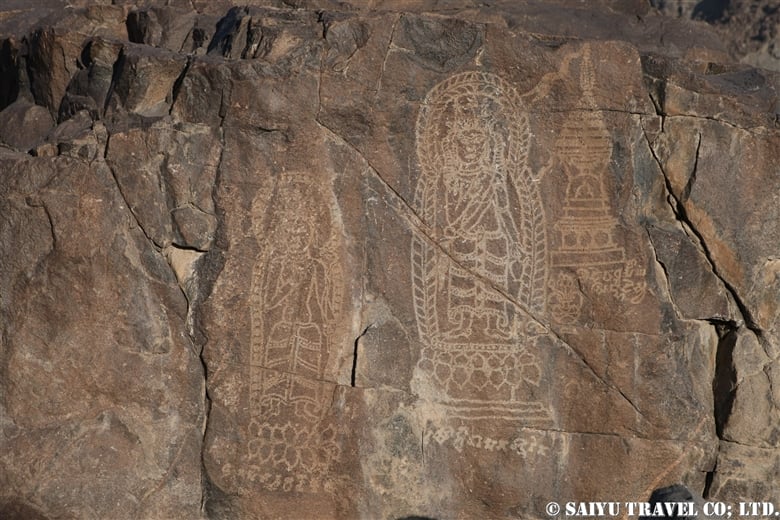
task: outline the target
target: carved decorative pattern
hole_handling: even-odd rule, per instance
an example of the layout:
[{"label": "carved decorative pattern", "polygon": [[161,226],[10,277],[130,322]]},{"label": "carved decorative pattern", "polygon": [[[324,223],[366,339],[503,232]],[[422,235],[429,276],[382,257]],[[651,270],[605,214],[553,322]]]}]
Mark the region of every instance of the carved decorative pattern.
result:
[{"label": "carved decorative pattern", "polygon": [[420,173],[414,200],[415,209],[430,230],[431,236],[413,235],[411,251],[413,293],[419,336],[425,346],[418,367],[432,388],[433,398],[450,408],[450,416],[467,420],[489,418],[548,423],[551,415],[546,405],[531,397],[540,383],[541,366],[531,347],[538,337],[528,324],[544,315],[546,281],[546,238],[544,210],[528,162],[531,135],[528,117],[521,99],[513,87],[497,75],[481,72],[467,72],[454,75],[435,86],[428,94],[417,121],[417,151]]},{"label": "carved decorative pattern", "polygon": [[261,245],[261,254],[253,269],[251,324],[249,464],[259,472],[261,484],[270,490],[314,491],[330,472],[330,466],[338,459],[340,452],[336,429],[325,416],[331,399],[327,393],[332,386],[322,382],[334,325],[338,321],[342,303],[343,279],[339,255],[339,235],[335,226],[328,199],[311,179],[301,174],[287,174],[278,179],[266,211],[255,209],[254,233]]},{"label": "carved decorative pattern", "polygon": [[566,178],[563,214],[555,226],[558,246],[552,253],[552,265],[554,272],[550,282],[550,312],[556,323],[573,324],[579,318],[582,302],[579,284],[590,294],[601,297],[608,296],[620,302],[639,303],[644,297],[646,288],[645,271],[634,259],[626,260],[625,249],[618,244],[618,223],[612,212],[612,203],[608,194],[606,182],[612,157],[613,139],[601,113],[596,106],[593,92],[595,79],[589,46],[584,46],[580,69],[584,109],[572,112],[561,129],[555,148],[556,156]]}]

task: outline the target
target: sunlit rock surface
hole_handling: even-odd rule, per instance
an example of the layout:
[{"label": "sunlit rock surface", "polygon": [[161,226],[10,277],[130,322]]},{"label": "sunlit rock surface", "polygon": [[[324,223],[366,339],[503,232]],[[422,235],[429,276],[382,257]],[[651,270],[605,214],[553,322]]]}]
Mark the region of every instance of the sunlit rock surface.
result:
[{"label": "sunlit rock surface", "polygon": [[154,2],[114,5],[8,2],[0,13],[0,310],[3,328],[0,361],[0,516],[15,518],[545,518],[548,501],[646,501],[653,490],[681,482],[709,501],[780,500],[775,482],[780,455],[778,356],[780,352],[780,223],[776,74],[736,63],[719,34],[706,26],[662,16],[643,2],[478,2],[375,1],[366,6],[323,0],[233,6],[226,2]]}]

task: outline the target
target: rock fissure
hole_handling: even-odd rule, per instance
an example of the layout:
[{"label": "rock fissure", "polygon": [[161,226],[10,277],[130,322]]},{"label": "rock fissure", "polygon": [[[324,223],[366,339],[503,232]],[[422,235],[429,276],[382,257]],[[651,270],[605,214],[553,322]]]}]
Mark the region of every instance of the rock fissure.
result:
[{"label": "rock fissure", "polygon": [[123,201],[125,206],[132,217],[134,222],[155,250],[159,252],[161,250],[159,245],[155,243],[151,235],[146,230],[133,209],[126,195],[123,191],[120,183],[114,170],[109,162],[105,162],[105,164],[111,174],[118,191]]},{"label": "rock fissure", "polygon": [[168,114],[171,115],[172,113],[184,81],[187,75],[194,60],[193,56],[189,55],[188,54],[186,63],[184,67],[179,75],[174,82],[172,86],[170,108],[169,106]]},{"label": "rock fissure", "polygon": [[[215,175],[211,192],[211,198],[217,218],[217,225],[213,242],[214,247],[210,249],[199,264],[197,294],[192,307],[192,330],[200,330],[204,319],[201,313],[201,305],[212,293],[219,273],[224,269],[224,258],[221,250],[228,248],[223,237],[225,233],[223,224],[225,215],[219,203],[219,192],[222,182],[226,145],[224,125],[224,117],[220,106],[220,125],[218,131],[218,136],[220,145],[215,167]],[[206,353],[206,346],[209,340],[208,333],[200,332],[199,337],[200,341],[192,341],[199,349],[198,358],[202,375],[202,384],[201,395],[203,411],[200,440],[200,506],[199,511],[209,517],[210,500],[213,486],[209,477],[208,470],[206,447],[209,431],[213,400],[209,388],[209,369]],[[205,271],[207,265],[210,271]]]},{"label": "rock fissure", "polygon": [[[758,339],[762,341],[763,332],[752,318],[752,314],[732,284],[726,280],[720,272],[703,235],[697,229],[692,221],[688,218],[683,201],[674,194],[674,189],[661,161],[657,155],[649,138],[645,132],[648,147],[663,176],[669,204],[675,216],[686,231],[690,230],[693,235],[686,233],[690,238],[694,238],[694,244],[700,249],[707,261],[713,274],[715,275],[732,297],[740,312],[742,318],[749,329],[755,333]],[[699,164],[697,159],[695,165]],[[699,149],[697,145],[697,154]],[[701,141],[699,138],[699,146]]]},{"label": "rock fissure", "polygon": [[367,170],[391,193],[392,200],[401,204],[398,212],[411,228],[424,237],[426,241],[447,257],[448,260],[488,288],[498,294],[509,303],[522,312],[554,338],[556,344],[562,345],[565,351],[577,361],[592,376],[606,387],[618,393],[631,407],[638,414],[644,419],[644,415],[636,405],[622,390],[599,375],[585,357],[561,337],[550,325],[543,322],[537,317],[524,305],[504,290],[460,262],[437,241],[433,239],[427,226],[403,197],[386,181],[357,148],[318,121],[321,126],[344,143],[363,159],[368,166]]},{"label": "rock fissure", "polygon": [[207,467],[206,452],[205,447],[209,432],[209,417],[211,413],[212,400],[208,396],[207,382],[209,375],[206,363],[201,354],[201,363],[204,373],[203,377],[204,385],[204,400],[205,404],[204,417],[202,429],[200,452],[200,463],[201,469],[200,473],[201,489],[200,505],[199,510],[202,514],[206,514],[207,518],[211,516],[208,513],[211,485],[211,481],[208,474]]},{"label": "rock fissure", "polygon": [[351,367],[350,382],[350,386],[354,388],[356,384],[358,368],[358,357],[360,349],[360,341],[367,333],[373,326],[373,324],[368,324],[362,331],[354,341],[353,353]]},{"label": "rock fissure", "polygon": [[[172,216],[174,210],[177,206],[175,191],[172,182],[171,176],[167,175],[166,172],[169,171],[169,154],[162,153],[157,156],[159,160],[156,175],[158,181],[157,186],[158,192],[162,195],[165,207],[169,216]],[[173,231],[171,241],[184,242],[183,240],[179,240],[180,233],[177,226],[173,226]],[[160,248],[164,244],[158,244]]]},{"label": "rock fissure", "polygon": [[0,303],[6,323],[0,348],[0,449],[4,454],[0,517],[309,518],[401,517],[412,512],[432,517],[539,517],[539,495],[640,500],[667,483],[679,482],[725,504],[746,496],[778,502],[780,495],[767,488],[778,468],[777,306],[775,181],[777,77],[730,61],[707,27],[661,22],[648,6],[615,8],[605,0],[578,7],[581,24],[556,7],[514,2],[452,8],[427,0],[357,5],[331,0],[265,0],[254,6],[235,6],[226,0],[73,8],[58,14],[57,0],[40,9],[0,14]]},{"label": "rock fissure", "polygon": [[702,136],[701,132],[698,132],[698,136],[692,169],[684,188],[680,196],[680,201],[683,205],[688,200],[694,184],[695,184],[697,176],[702,140]]},{"label": "rock fissure", "polygon": [[686,235],[703,254],[711,271],[727,291],[737,306],[742,323],[716,318],[706,319],[714,328],[718,338],[715,354],[715,365],[712,378],[713,412],[713,420],[718,441],[715,462],[711,470],[705,473],[705,482],[702,492],[705,499],[712,496],[714,483],[718,480],[718,460],[723,456],[722,443],[727,440],[724,431],[733,414],[736,395],[738,391],[737,374],[734,362],[734,352],[739,331],[743,324],[755,336],[769,356],[768,348],[762,340],[760,329],[752,322],[751,314],[735,289],[720,273],[704,238],[687,216],[685,204],[689,198],[693,186],[696,181],[703,134],[698,133],[695,154],[692,169],[680,198],[675,195],[668,175],[649,138],[645,132],[648,147],[663,177],[667,200],[675,217],[683,227]]},{"label": "rock fissure", "polygon": [[737,379],[737,375],[734,366],[734,350],[737,340],[737,329],[729,322],[715,322],[714,326],[718,334],[714,375],[712,384],[714,407],[714,415],[716,430],[719,440],[724,438],[723,432],[733,409]]},{"label": "rock fissure", "polygon": [[120,78],[126,59],[124,46],[122,46],[119,51],[118,56],[112,67],[112,74],[108,89],[107,89],[104,103],[102,109],[102,114],[103,118],[108,112],[115,88]]},{"label": "rock fissure", "polygon": [[542,113],[549,114],[565,114],[588,113],[609,113],[624,114],[636,116],[647,116],[656,115],[658,114],[641,111],[637,111],[605,107],[572,107],[574,108],[558,109],[546,109],[542,112],[537,110],[531,109],[527,112],[534,114],[538,114]]},{"label": "rock fissure", "polygon": [[704,487],[702,491],[702,497],[706,500],[711,498],[711,491],[715,476],[717,472],[717,460],[711,469],[705,472],[705,482]]},{"label": "rock fissure", "polygon": [[747,132],[753,135],[763,136],[770,132],[772,127],[776,127],[776,123],[769,125],[768,118],[760,123],[750,127],[712,115],[708,115],[685,112],[678,110],[670,114],[665,110],[666,102],[665,83],[660,79],[647,76],[652,80],[656,81],[657,84],[649,88],[649,96],[657,116],[662,117],[662,131],[664,118],[686,118],[710,121],[725,125],[729,127]]},{"label": "rock fissure", "polygon": [[304,372],[295,372],[284,370],[278,368],[261,365],[250,365],[253,367],[266,371],[293,377],[300,380],[304,380],[312,382],[328,384],[337,387],[354,388],[357,386],[351,383],[349,384],[344,384],[332,379],[312,377]]},{"label": "rock fissure", "polygon": [[736,123],[713,116],[709,116],[687,113],[676,113],[674,114],[664,114],[664,117],[672,119],[677,118],[686,118],[710,121],[725,125],[732,128],[749,133],[758,137],[767,135],[770,130],[766,125],[757,125],[753,127],[742,126]]},{"label": "rock fissure", "polygon": [[498,293],[510,303],[529,317],[536,323],[546,329],[550,328],[531,313],[530,309],[528,309],[504,290],[458,261],[451,253],[432,237],[433,232],[429,227],[419,216],[413,207],[386,181],[357,148],[321,123],[318,123],[354,151],[368,166],[367,171],[382,184],[391,196],[391,200],[397,203],[398,213],[414,231],[425,237],[426,241],[447,257],[449,261],[465,271],[476,280]]},{"label": "rock fissure", "polygon": [[393,49],[393,41],[398,23],[402,19],[403,15],[398,15],[393,22],[391,27],[387,45],[383,54],[383,59],[381,68],[377,79],[374,97],[377,98],[381,89],[383,79],[386,68],[388,58],[390,53]]},{"label": "rock fissure", "polygon": [[671,304],[678,319],[682,319],[682,314],[674,300],[672,287],[669,272],[666,265],[658,256],[658,251],[654,242],[653,241],[652,236],[648,228],[646,226],[645,231],[648,238],[648,242],[653,251],[653,256],[655,263],[659,266],[664,277],[665,287]]},{"label": "rock fissure", "polygon": [[155,494],[160,492],[174,477],[174,472],[177,465],[184,455],[185,444],[181,443],[178,447],[176,453],[172,459],[171,463],[164,475],[159,479],[159,483],[155,486],[148,489],[139,499],[138,510],[143,510],[143,504],[151,497]]},{"label": "rock fissure", "polygon": [[[767,380],[767,384],[769,389],[769,396],[772,408],[778,408],[778,403],[775,398],[775,392],[773,380],[771,375],[768,369],[772,363],[771,361],[762,367],[762,371]],[[737,385],[737,389],[740,387]]]}]

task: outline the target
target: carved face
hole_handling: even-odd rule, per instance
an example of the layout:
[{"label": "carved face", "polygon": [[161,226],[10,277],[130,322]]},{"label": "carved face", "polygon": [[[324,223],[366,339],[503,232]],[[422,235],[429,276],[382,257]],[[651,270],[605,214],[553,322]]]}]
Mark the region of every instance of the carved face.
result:
[{"label": "carved face", "polygon": [[304,199],[304,195],[295,191],[290,190],[280,195],[280,203],[285,205],[272,217],[270,231],[272,235],[271,241],[277,250],[288,260],[293,261],[309,250],[317,243],[318,235],[312,206]]},{"label": "carved face", "polygon": [[288,218],[286,223],[287,231],[285,235],[287,250],[291,253],[302,253],[308,248],[312,240],[313,231],[307,214],[303,212],[304,208],[300,210],[287,213]]},{"label": "carved face", "polygon": [[490,133],[484,122],[474,118],[473,120],[464,122],[456,126],[454,130],[453,143],[456,152],[459,159],[464,165],[471,166],[484,166],[490,164],[492,153],[492,146]]}]

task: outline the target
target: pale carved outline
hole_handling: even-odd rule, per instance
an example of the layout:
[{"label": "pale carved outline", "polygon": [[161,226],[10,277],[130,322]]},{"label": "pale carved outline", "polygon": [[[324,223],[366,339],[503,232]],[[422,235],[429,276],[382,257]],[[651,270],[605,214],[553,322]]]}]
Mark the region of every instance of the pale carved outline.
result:
[{"label": "pale carved outline", "polygon": [[[544,459],[549,457],[550,451],[554,448],[555,440],[551,438],[561,433],[553,430],[547,431],[543,430],[529,431],[518,430],[510,439],[494,438],[489,435],[483,435],[473,431],[468,426],[446,426],[440,427],[431,421],[429,421],[423,433],[423,442],[427,444],[434,442],[440,445],[449,445],[459,452],[463,452],[466,447],[475,448],[490,452],[496,452],[519,455],[525,460],[532,458]],[[543,441],[548,439],[553,441],[547,444]]]},{"label": "pale carved outline", "polygon": [[[532,139],[524,103],[512,85],[497,75],[476,71],[458,73],[437,84],[428,94],[418,116],[416,132],[420,172],[413,207],[431,232],[430,238],[413,234],[411,248],[413,298],[419,335],[424,347],[418,367],[435,394],[432,398],[448,408],[450,417],[466,420],[490,419],[549,424],[552,417],[548,406],[537,399],[524,400],[517,390],[521,387],[539,387],[542,367],[529,345],[535,345],[540,333],[531,325],[544,315],[547,272],[545,216],[538,188],[527,160]],[[488,250],[491,246],[483,236],[493,240],[492,245],[505,246],[504,258]],[[469,399],[470,389],[484,396]],[[475,304],[469,309],[469,296]],[[484,327],[473,327],[475,320]]]},{"label": "pale carved outline", "polygon": [[626,259],[625,249],[616,242],[618,222],[614,216],[611,202],[607,194],[606,181],[613,150],[612,136],[601,113],[596,104],[594,94],[595,74],[592,61],[590,45],[585,45],[580,56],[580,80],[583,90],[581,100],[584,107],[569,114],[561,129],[555,147],[556,161],[567,180],[562,217],[556,222],[555,229],[558,235],[558,246],[551,254],[553,273],[550,280],[550,313],[556,323],[570,325],[576,323],[580,316],[583,304],[582,288],[595,296],[609,296],[619,302],[640,303],[646,293],[645,269],[634,259]]},{"label": "pale carved outline", "polygon": [[277,178],[270,197],[259,194],[253,204],[253,232],[262,249],[252,271],[251,298],[250,389],[250,423],[248,445],[250,477],[268,490],[317,492],[323,489],[342,451],[338,441],[339,429],[327,417],[333,385],[323,379],[335,327],[341,318],[343,306],[343,277],[340,253],[341,240],[329,194],[324,194],[320,183],[303,173],[286,173]]}]

